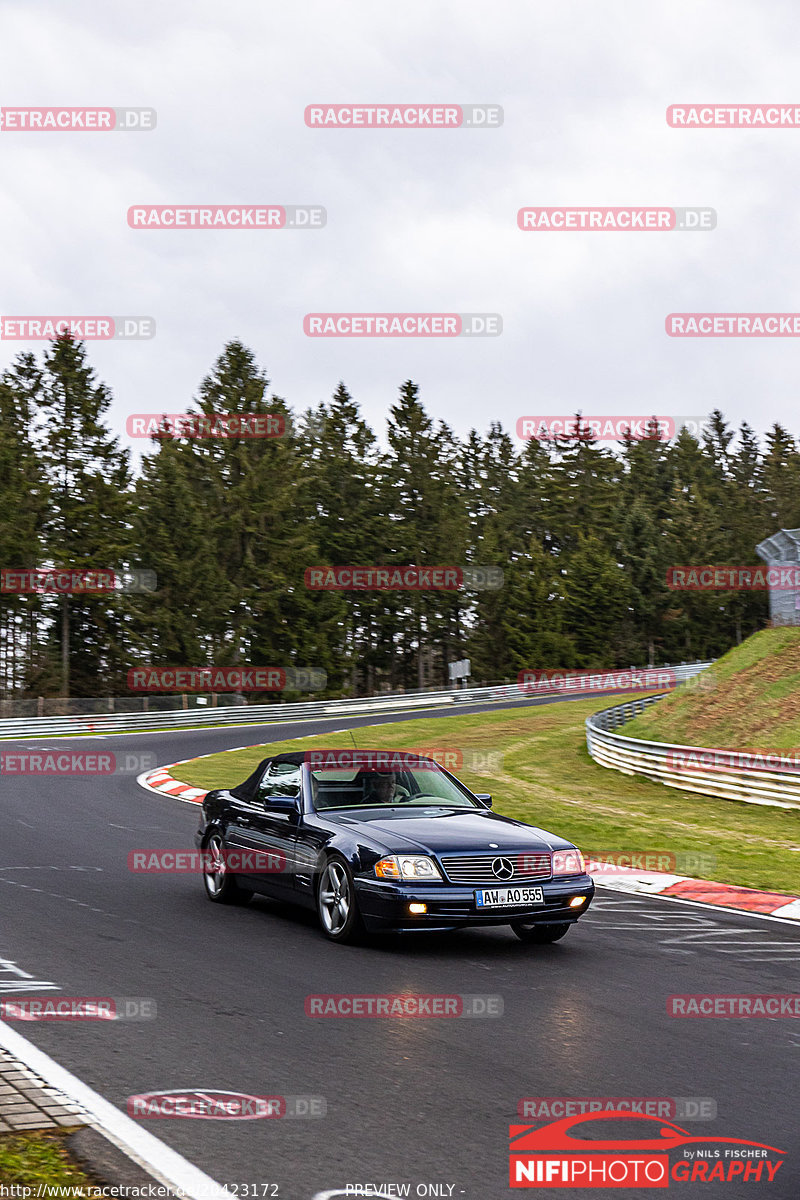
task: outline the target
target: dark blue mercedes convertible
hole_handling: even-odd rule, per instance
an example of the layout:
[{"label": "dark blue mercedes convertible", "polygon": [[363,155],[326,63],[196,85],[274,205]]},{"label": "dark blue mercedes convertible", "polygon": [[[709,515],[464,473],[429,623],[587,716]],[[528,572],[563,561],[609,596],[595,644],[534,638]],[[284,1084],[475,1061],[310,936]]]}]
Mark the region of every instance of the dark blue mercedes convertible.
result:
[{"label": "dark blue mercedes convertible", "polygon": [[281,754],[263,760],[247,780],[232,789],[210,791],[204,799],[196,844],[203,853],[205,893],[213,903],[247,903],[255,892],[316,910],[323,932],[334,941],[347,942],[366,931],[450,930],[458,927],[509,924],[520,939],[539,944],[558,941],[588,908],[595,891],[578,848],[552,833],[491,811],[492,796],[473,793],[432,759],[401,751],[321,750]]}]

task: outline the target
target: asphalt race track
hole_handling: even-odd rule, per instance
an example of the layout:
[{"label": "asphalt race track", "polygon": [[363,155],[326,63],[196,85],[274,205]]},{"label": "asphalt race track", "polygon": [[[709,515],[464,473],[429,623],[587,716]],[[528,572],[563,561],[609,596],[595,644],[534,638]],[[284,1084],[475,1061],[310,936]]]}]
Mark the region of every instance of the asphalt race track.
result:
[{"label": "asphalt race track", "polygon": [[[89,781],[23,777],[5,780],[0,858],[0,998],[29,993],[36,982],[56,984],[64,996],[153,997],[158,1018],[147,1022],[16,1023],[13,1027],[123,1110],[131,1094],[177,1088],[223,1089],[255,1095],[322,1095],[328,1104],[325,1118],[245,1121],[150,1120],[146,1127],[223,1184],[237,1184],[239,1196],[276,1194],[283,1200],[309,1200],[319,1192],[383,1183],[410,1184],[409,1194],[487,1200],[511,1196],[508,1184],[507,1131],[523,1096],[702,1097],[717,1101],[715,1121],[677,1121],[693,1133],[750,1139],[779,1147],[788,1156],[774,1183],[669,1184],[680,1195],[800,1197],[800,1131],[797,1084],[800,1022],[790,1019],[676,1019],[667,1016],[666,997],[672,993],[787,993],[799,990],[800,930],[784,923],[599,889],[594,908],[560,945],[527,948],[505,928],[345,947],[327,943],[310,915],[257,898],[246,910],[210,905],[195,875],[133,875],[126,856],[132,848],[191,847],[198,816],[194,807],[144,791],[131,776]],[[303,1006],[309,993],[402,993],[495,995],[502,998],[503,1016],[466,1019],[310,1019]],[[232,747],[376,722],[373,716],[285,725],[36,742],[37,746],[151,750],[160,764]],[[602,1188],[558,1188],[563,1197],[620,1195]],[[21,980],[11,964],[33,977]]]}]

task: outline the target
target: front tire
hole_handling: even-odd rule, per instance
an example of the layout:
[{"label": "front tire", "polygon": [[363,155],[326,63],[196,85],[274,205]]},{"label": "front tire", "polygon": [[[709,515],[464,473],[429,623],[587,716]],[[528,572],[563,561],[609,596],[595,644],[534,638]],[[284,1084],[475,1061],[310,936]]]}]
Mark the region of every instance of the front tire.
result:
[{"label": "front tire", "polygon": [[323,932],[330,940],[343,943],[355,941],[364,930],[358,907],[352,871],[344,859],[337,856],[328,859],[320,875],[317,887],[317,914]]},{"label": "front tire", "polygon": [[565,923],[545,925],[526,925],[520,922],[513,922],[511,927],[518,938],[524,942],[536,944],[547,944],[552,943],[564,937],[570,928],[570,923]]},{"label": "front tire", "polygon": [[221,836],[214,834],[207,841],[204,847],[204,853],[210,856],[210,862],[207,868],[204,864],[203,877],[207,897],[212,903],[245,905],[252,899],[253,891],[243,886],[237,876],[227,870]]}]

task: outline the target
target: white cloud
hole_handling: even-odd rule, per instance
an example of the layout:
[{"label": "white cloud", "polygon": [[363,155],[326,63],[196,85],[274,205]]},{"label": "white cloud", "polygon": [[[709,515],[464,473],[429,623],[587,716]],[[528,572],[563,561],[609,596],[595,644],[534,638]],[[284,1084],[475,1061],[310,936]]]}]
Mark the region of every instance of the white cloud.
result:
[{"label": "white cloud", "polygon": [[[255,349],[278,391],[299,408],[328,396],[342,377],[379,428],[402,380],[417,379],[429,409],[462,431],[534,412],[704,412],[715,406],[762,429],[775,420],[794,426],[796,345],[792,342],[668,339],[663,318],[673,310],[800,310],[793,258],[800,131],[681,131],[666,127],[665,108],[680,101],[798,101],[798,53],[787,33],[792,12],[788,4],[625,2],[542,5],[410,2],[394,9],[361,0],[266,7],[252,0],[103,7],[77,0],[66,11],[54,1],[7,5],[0,20],[0,73],[3,105],[136,105],[159,110],[155,133],[0,134],[0,245],[4,314],[75,313],[150,314],[159,326],[155,341],[92,346],[91,358],[116,395],[114,423],[122,431],[127,412],[183,408],[227,339],[239,335]],[[311,341],[301,332],[304,313],[321,310],[501,311],[506,332],[498,339]],[[693,234],[523,234],[515,226],[519,206],[561,204],[710,205],[719,213],[717,231]],[[318,232],[133,231],[125,223],[133,203],[321,203],[328,209],[328,228]],[[506,121],[498,130],[311,130],[302,121],[309,102],[500,102]],[[3,342],[0,365],[9,363],[21,345]]]}]

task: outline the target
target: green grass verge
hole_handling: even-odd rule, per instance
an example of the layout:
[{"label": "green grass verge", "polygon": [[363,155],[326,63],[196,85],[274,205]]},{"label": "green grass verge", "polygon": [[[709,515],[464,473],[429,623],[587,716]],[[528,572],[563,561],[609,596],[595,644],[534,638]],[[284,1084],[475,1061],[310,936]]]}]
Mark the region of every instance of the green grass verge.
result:
[{"label": "green grass verge", "polygon": [[[501,768],[483,774],[463,769],[456,772],[472,791],[493,793],[495,811],[536,824],[574,841],[584,852],[637,851],[691,852],[714,855],[717,863],[703,877],[733,884],[800,894],[800,813],[699,796],[600,767],[590,759],[585,747],[584,718],[603,707],[597,699],[445,718],[425,718],[353,730],[359,748],[422,749],[458,747],[465,751],[496,751],[502,754]],[[181,765],[179,776],[188,783],[206,789],[231,786],[244,779],[264,756],[289,750],[353,746],[348,733],[338,733],[218,754]]]},{"label": "green grass verge", "polygon": [[624,734],[649,740],[730,749],[788,749],[800,747],[800,628],[775,628],[761,631],[730,651],[694,681],[680,688],[625,726]]},{"label": "green grass verge", "polygon": [[71,1157],[64,1143],[65,1133],[48,1131],[0,1134],[0,1184],[38,1187],[38,1185],[76,1189],[76,1195],[87,1194],[98,1186],[96,1181],[86,1175]]}]

